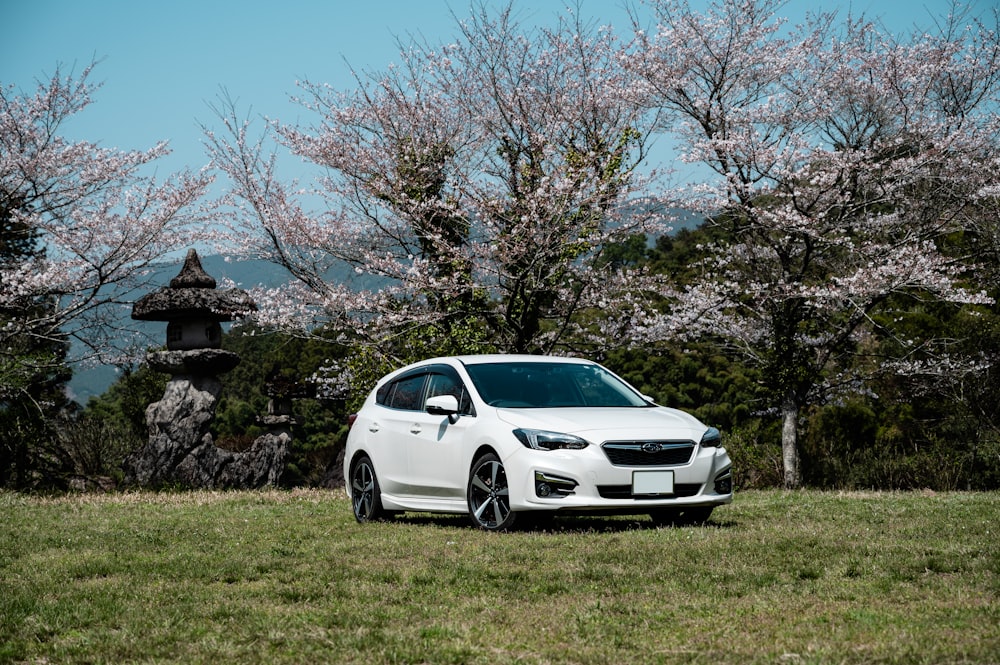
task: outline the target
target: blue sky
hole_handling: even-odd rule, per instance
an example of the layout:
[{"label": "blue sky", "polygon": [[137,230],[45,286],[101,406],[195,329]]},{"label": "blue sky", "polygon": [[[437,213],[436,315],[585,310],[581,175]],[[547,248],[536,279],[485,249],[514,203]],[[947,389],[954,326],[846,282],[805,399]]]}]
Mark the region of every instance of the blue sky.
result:
[{"label": "blue sky", "polygon": [[[199,167],[206,162],[200,126],[218,124],[208,104],[216,101],[223,86],[236,101],[240,110],[292,122],[301,116],[287,98],[296,92],[295,81],[304,78],[342,88],[352,85],[346,60],[357,69],[380,69],[397,59],[396,38],[418,33],[433,42],[448,40],[456,34],[453,14],[463,18],[471,12],[469,0],[288,0],[284,3],[240,0],[0,0],[0,83],[31,91],[36,79],[47,79],[57,66],[78,72],[93,59],[101,61],[92,78],[103,83],[93,104],[66,128],[72,138],[92,140],[106,147],[141,149],[166,139],[175,153],[159,165],[160,172]],[[943,14],[949,4],[944,0],[827,0],[821,6],[880,17],[892,31],[906,29],[916,21],[926,24],[930,13]],[[626,33],[629,25],[622,0],[581,0],[582,15]],[[547,22],[566,7],[566,0],[514,0],[525,20]],[[793,19],[820,5],[815,0],[789,0],[786,14]],[[996,0],[972,0],[979,12],[991,7]]]}]

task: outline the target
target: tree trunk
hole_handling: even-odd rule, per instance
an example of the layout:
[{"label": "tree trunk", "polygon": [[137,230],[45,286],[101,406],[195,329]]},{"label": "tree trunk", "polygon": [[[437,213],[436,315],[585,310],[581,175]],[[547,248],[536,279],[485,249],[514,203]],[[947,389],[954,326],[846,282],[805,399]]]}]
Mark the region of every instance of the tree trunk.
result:
[{"label": "tree trunk", "polygon": [[782,414],[782,451],[784,478],[784,486],[788,489],[798,489],[801,485],[801,478],[798,443],[798,426],[799,407],[794,395],[787,395],[783,401],[781,410]]}]

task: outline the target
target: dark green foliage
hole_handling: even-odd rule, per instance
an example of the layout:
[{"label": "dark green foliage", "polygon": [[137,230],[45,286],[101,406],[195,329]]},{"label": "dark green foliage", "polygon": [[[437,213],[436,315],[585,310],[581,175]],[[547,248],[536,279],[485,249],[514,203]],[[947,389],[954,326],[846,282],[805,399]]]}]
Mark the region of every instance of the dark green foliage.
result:
[{"label": "dark green foliage", "polygon": [[145,364],[136,369],[123,368],[118,379],[104,394],[90,399],[86,407],[86,415],[119,428],[135,441],[144,441],[149,434],[144,413],[148,405],[162,398],[168,378],[167,374],[154,371]]},{"label": "dark green foliage", "polygon": [[816,409],[807,421],[804,455],[809,471],[806,481],[810,486],[829,489],[871,489],[996,490],[1000,485],[1000,436],[977,427],[977,419],[968,417],[938,417],[945,404],[938,400],[924,400],[916,398],[917,406],[877,400],[858,400]]},{"label": "dark green foliage", "polygon": [[108,489],[122,480],[122,460],[145,442],[145,438],[137,436],[130,428],[119,421],[92,415],[85,415],[67,421],[58,429],[57,444],[61,455],[70,462],[71,470],[68,474],[68,486],[75,489]]},{"label": "dark green foliage", "polygon": [[[1000,316],[997,309],[936,304],[913,294],[892,297],[873,316],[874,329],[853,362],[870,377],[866,393],[847,394],[809,408],[802,417],[802,453],[805,484],[830,489],[1000,489],[1000,367],[973,372],[960,381],[944,381],[932,376],[901,376],[880,369],[883,357],[897,357],[908,340],[948,337],[952,340],[947,350],[958,358],[996,360],[1000,344]],[[224,347],[241,354],[242,364],[222,377],[224,386],[214,427],[218,445],[236,450],[245,449],[264,431],[257,419],[267,411],[266,381],[279,377],[308,387],[323,367],[338,367],[349,376],[350,390],[321,399],[296,399],[293,458],[285,476],[288,485],[320,485],[338,482],[336,459],[346,436],[346,415],[356,409],[381,375],[408,362],[432,356],[496,351],[489,328],[465,302],[455,302],[452,313],[440,322],[416,326],[383,348],[337,344],[318,335],[307,340],[238,325],[224,337]],[[651,349],[620,348],[608,353],[603,362],[661,405],[681,408],[720,429],[734,465],[734,480],[738,490],[782,485],[780,424],[761,368],[752,368],[718,344],[664,344]],[[704,226],[659,238],[651,248],[640,235],[604,250],[603,261],[618,266],[642,266],[672,276],[680,285],[694,277],[701,254],[699,246],[713,241],[721,232],[718,227]],[[127,373],[104,395],[87,405],[88,420],[74,427],[80,433],[100,422],[133,442],[146,438],[145,405],[160,398],[167,377],[144,368]],[[65,456],[67,476],[75,468],[107,469],[103,463],[80,461],[82,455],[118,455],[102,433],[88,449],[76,436],[76,452]],[[942,350],[926,346],[910,354],[916,359]]]},{"label": "dark green foliage", "polygon": [[656,273],[670,276],[679,284],[687,284],[694,280],[698,271],[698,263],[706,257],[705,246],[727,236],[727,232],[721,226],[712,224],[702,224],[696,227],[681,229],[669,235],[662,235],[657,238],[654,246],[649,249],[643,264]]},{"label": "dark green foliage", "polygon": [[148,437],[148,430],[145,419],[145,410],[149,404],[162,398],[168,375],[151,370],[146,364],[134,369],[127,367],[121,368],[119,379],[103,394],[90,399],[82,413],[60,426],[58,442],[73,465],[74,486],[90,489],[95,487],[102,488],[121,480],[122,464],[127,456],[144,445]]},{"label": "dark green foliage", "polygon": [[42,254],[38,241],[37,231],[19,218],[18,213],[25,212],[26,204],[24,196],[18,193],[10,193],[0,190],[0,263],[6,263],[25,259]]},{"label": "dark green foliage", "polygon": [[760,408],[756,395],[758,389],[753,376],[747,368],[732,362],[708,346],[698,345],[685,348],[668,349],[656,354],[636,349],[619,349],[609,354],[605,361],[606,365],[659,404],[688,411],[708,424],[727,430],[746,425]]},{"label": "dark green foliage", "polygon": [[842,404],[819,408],[809,417],[803,449],[803,456],[807,473],[805,480],[808,485],[829,485],[837,487],[853,487],[863,475],[862,464],[869,460],[876,445],[878,430],[878,416],[870,406],[860,399]]},{"label": "dark green foliage", "polygon": [[647,253],[647,240],[645,235],[639,234],[634,234],[618,243],[610,244],[604,248],[596,262],[597,267],[609,267],[616,269],[639,266],[645,262]]},{"label": "dark green foliage", "polygon": [[[68,461],[58,455],[54,440],[57,434],[57,421],[66,417],[72,405],[66,396],[66,386],[72,375],[65,363],[69,345],[64,334],[45,325],[46,315],[56,304],[51,298],[38,298],[28,295],[0,309],[0,446],[0,485],[20,488],[59,485]],[[0,190],[0,266],[8,267],[44,257],[44,252],[35,229],[24,222],[22,213],[28,213],[23,197]]]},{"label": "dark green foliage", "polygon": [[[11,346],[15,353],[13,379],[4,386],[5,391],[0,400],[0,486],[22,488],[58,485],[65,466],[64,461],[53,456],[48,449],[57,435],[59,423],[70,416],[74,406],[66,396],[65,387],[71,376],[70,372],[62,363],[65,357],[65,348],[53,342],[51,350],[44,351],[36,347],[30,350],[23,346]],[[9,373],[4,380],[12,378]]]},{"label": "dark green foliage", "polygon": [[342,449],[347,430],[346,423],[345,398],[341,395],[322,395],[317,399],[314,379],[324,368],[342,360],[345,348],[319,336],[308,339],[277,333],[266,332],[248,325],[237,325],[223,339],[223,348],[240,354],[241,362],[235,369],[222,376],[223,387],[213,428],[218,446],[235,450],[244,449],[267,430],[258,422],[267,412],[269,397],[267,385],[286,385],[303,395],[292,402],[297,425],[292,428],[292,456],[282,481],[290,486],[305,485],[315,486],[327,483],[327,473],[337,473],[336,458]]},{"label": "dark green foliage", "polygon": [[745,424],[723,431],[723,442],[733,463],[733,473],[734,487],[738,490],[778,487],[783,486],[783,473],[782,454],[780,442],[780,426],[776,418],[757,417],[750,420]]}]

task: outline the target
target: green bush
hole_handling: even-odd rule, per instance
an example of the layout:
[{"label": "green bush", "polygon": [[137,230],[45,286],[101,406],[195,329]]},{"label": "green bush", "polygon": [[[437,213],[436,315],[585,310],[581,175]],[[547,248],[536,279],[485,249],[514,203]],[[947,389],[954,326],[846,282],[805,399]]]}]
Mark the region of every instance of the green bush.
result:
[{"label": "green bush", "polygon": [[723,432],[723,443],[732,461],[734,488],[740,490],[780,487],[783,485],[783,466],[779,432],[775,423],[767,424],[764,420],[756,419],[731,430]]},{"label": "green bush", "polygon": [[126,456],[141,446],[144,440],[136,436],[129,427],[113,420],[85,416],[64,424],[58,431],[56,442],[60,457],[68,461],[67,469],[68,487],[78,489],[107,488],[119,482],[122,476],[122,463]]}]

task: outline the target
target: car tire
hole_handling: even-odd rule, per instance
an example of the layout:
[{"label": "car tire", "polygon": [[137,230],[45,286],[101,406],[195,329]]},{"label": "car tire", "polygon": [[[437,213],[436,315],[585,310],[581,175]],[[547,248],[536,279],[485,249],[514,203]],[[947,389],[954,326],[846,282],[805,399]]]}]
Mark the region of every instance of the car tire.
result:
[{"label": "car tire", "polygon": [[350,476],[352,505],[355,518],[360,523],[382,520],[387,514],[382,506],[379,483],[372,462],[368,456],[361,456],[353,464]]},{"label": "car tire", "polygon": [[658,509],[651,512],[650,516],[654,522],[659,526],[678,526],[701,525],[705,524],[709,519],[714,509],[714,506],[693,506],[691,507]]},{"label": "car tire", "polygon": [[487,453],[478,458],[472,466],[467,489],[467,498],[470,520],[476,528],[493,531],[505,531],[512,527],[518,514],[510,509],[509,487],[504,467],[499,458],[494,453]]}]

